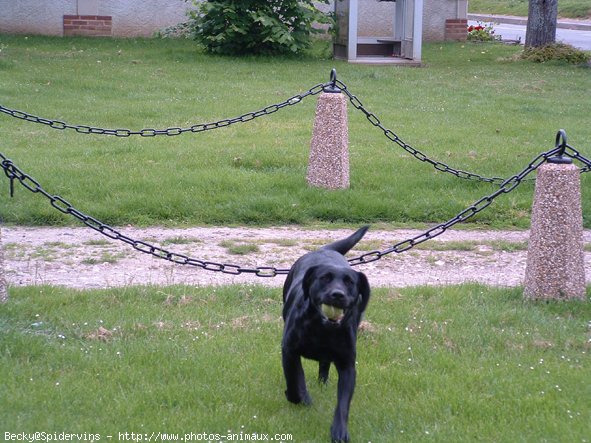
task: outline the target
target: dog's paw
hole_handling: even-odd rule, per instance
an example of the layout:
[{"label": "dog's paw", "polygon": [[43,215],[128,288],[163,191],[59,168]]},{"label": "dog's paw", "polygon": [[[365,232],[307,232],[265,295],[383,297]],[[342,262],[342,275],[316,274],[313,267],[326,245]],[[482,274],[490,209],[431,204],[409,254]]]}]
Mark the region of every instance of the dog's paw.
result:
[{"label": "dog's paw", "polygon": [[323,361],[325,362],[319,362],[319,375],[318,380],[320,384],[326,385],[328,381],[329,377],[330,367],[330,362]]},{"label": "dog's paw", "polygon": [[302,399],[301,403],[306,406],[308,406],[312,405],[312,399],[308,393],[306,392]]},{"label": "dog's paw", "polygon": [[347,429],[341,427],[337,427],[333,425],[331,428],[331,439],[332,443],[345,443],[350,441],[349,433],[348,433]]},{"label": "dog's paw", "polygon": [[306,406],[308,406],[312,404],[312,400],[308,392],[302,393],[292,394],[287,390],[286,389],[285,393],[287,400],[292,403],[297,404],[302,404]]},{"label": "dog's paw", "polygon": [[319,375],[318,379],[318,383],[323,386],[326,386],[328,383],[328,375],[324,376],[325,375]]}]

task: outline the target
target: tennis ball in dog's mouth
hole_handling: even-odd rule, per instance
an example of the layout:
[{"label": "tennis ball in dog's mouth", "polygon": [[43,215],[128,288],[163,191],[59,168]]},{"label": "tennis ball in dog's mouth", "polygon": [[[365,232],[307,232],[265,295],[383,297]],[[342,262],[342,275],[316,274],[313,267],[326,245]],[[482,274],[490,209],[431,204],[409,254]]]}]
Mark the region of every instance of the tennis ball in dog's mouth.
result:
[{"label": "tennis ball in dog's mouth", "polygon": [[336,321],[341,319],[343,315],[343,309],[333,306],[325,304],[321,304],[321,309],[324,315],[329,319],[333,321]]}]

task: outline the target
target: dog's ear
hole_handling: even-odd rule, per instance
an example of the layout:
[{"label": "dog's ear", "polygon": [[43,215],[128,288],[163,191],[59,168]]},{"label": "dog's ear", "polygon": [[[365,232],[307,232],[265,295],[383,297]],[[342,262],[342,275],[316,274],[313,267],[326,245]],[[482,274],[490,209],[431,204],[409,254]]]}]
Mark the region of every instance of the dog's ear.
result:
[{"label": "dog's ear", "polygon": [[318,266],[311,266],[306,272],[303,279],[302,284],[304,298],[309,298],[309,293],[310,287],[314,281],[316,277],[316,273]]},{"label": "dog's ear", "polygon": [[368,304],[370,296],[370,288],[368,280],[364,273],[360,272],[357,272],[358,280],[358,290],[360,298],[359,310],[360,314],[364,312]]}]

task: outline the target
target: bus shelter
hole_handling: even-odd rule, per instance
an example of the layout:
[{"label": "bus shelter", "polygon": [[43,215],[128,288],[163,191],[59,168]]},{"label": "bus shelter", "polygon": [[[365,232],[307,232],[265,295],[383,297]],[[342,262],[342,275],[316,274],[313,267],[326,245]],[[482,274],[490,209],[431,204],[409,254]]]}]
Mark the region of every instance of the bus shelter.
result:
[{"label": "bus shelter", "polygon": [[394,64],[421,65],[423,0],[335,0],[335,14],[337,30],[333,48],[335,58],[346,60],[353,63]]}]

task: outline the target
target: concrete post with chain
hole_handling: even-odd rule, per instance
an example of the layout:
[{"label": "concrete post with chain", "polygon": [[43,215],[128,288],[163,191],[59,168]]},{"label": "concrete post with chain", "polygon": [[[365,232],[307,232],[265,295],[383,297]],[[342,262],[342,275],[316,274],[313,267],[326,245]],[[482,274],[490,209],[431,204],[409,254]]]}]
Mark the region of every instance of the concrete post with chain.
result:
[{"label": "concrete post with chain", "polygon": [[3,255],[2,238],[1,223],[0,226],[0,303],[4,303],[4,302],[8,301],[8,294],[6,286],[6,281],[4,275],[4,264]]},{"label": "concrete post with chain", "polygon": [[[564,148],[559,155],[551,158],[539,168],[536,182],[525,276],[525,284],[524,295],[526,299],[557,300],[586,299],[584,259],[583,226],[581,199],[580,172],[569,157],[563,157]],[[561,130],[557,136],[557,148],[562,137],[562,147],[566,147],[566,134]]]},{"label": "concrete post with chain", "polygon": [[336,85],[336,72],[333,68],[331,75],[332,85],[324,88],[324,92],[319,96],[317,105],[307,173],[307,181],[310,186],[332,189],[344,189],[349,188],[349,162],[348,137],[347,99]]}]

